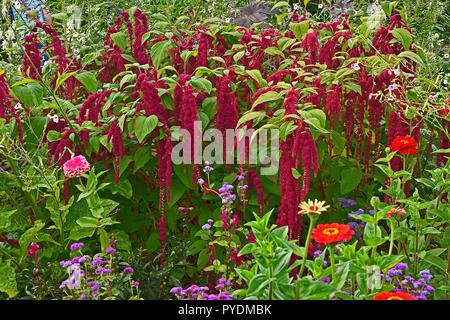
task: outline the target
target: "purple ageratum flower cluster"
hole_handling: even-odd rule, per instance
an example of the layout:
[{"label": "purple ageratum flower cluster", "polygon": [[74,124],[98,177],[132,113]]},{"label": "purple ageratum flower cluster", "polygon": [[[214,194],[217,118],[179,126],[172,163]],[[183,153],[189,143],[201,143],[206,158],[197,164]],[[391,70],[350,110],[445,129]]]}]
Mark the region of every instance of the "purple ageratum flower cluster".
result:
[{"label": "purple ageratum flower cluster", "polygon": [[71,251],[80,250],[84,245],[84,243],[73,243],[70,247]]},{"label": "purple ageratum flower cluster", "polygon": [[356,201],[352,199],[338,198],[338,201],[342,203],[343,204],[343,208],[348,208],[356,205]]},{"label": "purple ageratum flower cluster", "polygon": [[408,270],[408,265],[405,263],[400,262],[395,266],[393,268],[389,269],[387,274],[386,277],[386,281],[391,282],[393,277],[397,276],[401,276],[403,274],[403,270]]},{"label": "purple ageratum flower cluster", "polygon": [[84,270],[80,269],[80,265],[77,263],[70,265],[67,270],[69,274],[69,278],[63,281],[60,286],[59,288],[62,289],[66,287],[70,290],[81,287],[80,286],[80,281],[85,275]]},{"label": "purple ageratum flower cluster", "polygon": [[[90,297],[97,297],[103,280],[102,276],[109,275],[113,275],[112,266],[108,260],[104,260],[102,256],[92,257],[88,255],[76,256],[72,260],[64,261],[60,261],[60,265],[64,268],[67,268],[67,272],[69,273],[69,278],[63,281],[60,286],[60,290],[66,288],[70,290],[78,289],[72,293],[75,294],[82,300],[86,300]],[[122,277],[127,276],[130,281],[131,274],[135,270],[131,267],[124,267],[123,272],[116,275]],[[75,250],[79,250],[83,245],[78,243],[71,246]],[[112,247],[111,247],[107,249],[107,253],[113,253],[117,251]],[[135,281],[131,285],[138,288],[139,282]],[[84,262],[88,262],[83,265],[85,270],[79,266]],[[79,280],[83,278],[87,279],[83,281]],[[111,246],[115,244],[110,241]]]},{"label": "purple ageratum flower cluster", "polygon": [[[356,236],[361,242],[363,238],[363,231],[366,225],[366,221],[361,221],[356,217],[352,216],[354,215],[358,215],[357,216],[364,214],[364,210],[360,208],[360,209],[357,210],[348,214],[348,218],[353,220],[347,223],[350,227],[350,229],[354,231]],[[374,214],[374,210],[369,210],[369,214],[373,216]]]},{"label": "purple ageratum flower cluster", "polygon": [[222,204],[226,205],[230,205],[236,198],[236,195],[229,192],[232,188],[233,190],[233,186],[225,182],[222,187],[218,190],[219,192],[219,196],[220,196],[222,200]]},{"label": "purple ageratum flower cluster", "polygon": [[211,166],[208,165],[211,164],[207,161],[205,161],[205,167],[203,169],[204,172],[207,173],[208,173],[214,170]]},{"label": "purple ageratum flower cluster", "polygon": [[208,224],[206,224],[201,227],[203,231],[204,230],[209,230],[211,227],[211,225],[207,223]]},{"label": "purple ageratum flower cluster", "polygon": [[116,249],[112,247],[108,247],[106,251],[106,253],[115,253],[116,251]]},{"label": "purple ageratum flower cluster", "polygon": [[[428,283],[433,277],[428,269],[426,269],[419,272],[421,277],[417,280],[407,274],[403,279],[404,280],[394,281],[395,288],[392,289],[392,292],[400,292],[398,291],[406,292],[416,297],[417,300],[427,300],[427,296],[436,289]],[[392,282],[393,278],[402,274],[402,270],[407,270],[408,268],[406,263],[398,263],[395,267],[388,270],[388,274],[386,276],[386,281]]]},{"label": "purple ageratum flower cluster", "polygon": [[184,290],[182,287],[173,287],[170,291],[170,293],[175,294],[178,300],[231,300],[234,298],[229,293],[229,287],[233,284],[224,278],[222,278],[218,280],[218,284],[213,288],[220,291],[217,293],[209,293],[210,288],[206,286],[201,287],[197,285],[193,285]]}]

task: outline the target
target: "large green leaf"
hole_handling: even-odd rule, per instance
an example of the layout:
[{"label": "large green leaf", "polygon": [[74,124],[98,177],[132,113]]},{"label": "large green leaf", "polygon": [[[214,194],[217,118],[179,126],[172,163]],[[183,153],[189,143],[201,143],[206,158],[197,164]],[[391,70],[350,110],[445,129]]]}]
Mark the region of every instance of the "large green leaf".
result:
[{"label": "large green leaf", "polygon": [[0,291],[8,294],[9,298],[12,298],[16,296],[18,292],[16,278],[16,276],[14,268],[10,266],[5,262],[4,262],[0,264]]},{"label": "large green leaf", "polygon": [[341,172],[341,181],[340,188],[341,194],[345,194],[355,189],[361,181],[363,174],[359,169],[355,168],[348,168],[350,169],[346,169]]}]

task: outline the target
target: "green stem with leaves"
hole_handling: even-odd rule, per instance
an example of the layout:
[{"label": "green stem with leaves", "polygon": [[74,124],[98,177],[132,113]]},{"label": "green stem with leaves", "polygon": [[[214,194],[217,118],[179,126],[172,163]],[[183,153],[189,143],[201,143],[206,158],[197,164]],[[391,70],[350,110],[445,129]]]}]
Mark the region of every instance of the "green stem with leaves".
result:
[{"label": "green stem with leaves", "polygon": [[[312,215],[308,215],[310,220],[310,223],[306,240],[305,244],[305,248],[304,252],[303,257],[301,268],[298,275],[298,280],[300,280],[303,274],[306,263],[309,247],[312,231],[318,219],[318,216]],[[300,286],[299,282],[297,282],[296,289],[296,300],[298,300],[299,296],[299,292]]]},{"label": "green stem with leaves", "polygon": [[331,265],[332,276],[331,280],[331,284],[335,284],[334,283],[336,279],[335,272],[335,247],[330,245],[328,248],[329,248],[330,259]]},{"label": "green stem with leaves", "polygon": [[395,224],[393,220],[391,218],[390,221],[391,231],[390,240],[390,244],[389,248],[388,255],[391,255],[392,253],[393,246],[394,242]]}]

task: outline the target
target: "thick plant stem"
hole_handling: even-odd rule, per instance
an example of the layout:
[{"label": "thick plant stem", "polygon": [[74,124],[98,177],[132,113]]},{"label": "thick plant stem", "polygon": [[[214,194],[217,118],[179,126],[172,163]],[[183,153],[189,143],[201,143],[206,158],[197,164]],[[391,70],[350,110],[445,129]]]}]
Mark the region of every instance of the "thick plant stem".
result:
[{"label": "thick plant stem", "polygon": [[395,225],[393,220],[390,221],[391,227],[390,243],[388,255],[391,255],[392,253],[393,245],[394,241],[394,237]]},{"label": "thick plant stem", "polygon": [[[303,274],[307,258],[309,247],[312,231],[317,221],[318,217],[313,216],[309,216],[310,220],[310,223],[306,240],[305,244],[305,248],[301,267],[298,276],[298,280],[300,280]],[[297,282],[296,289],[296,300],[298,300],[299,296],[299,286],[300,288],[299,282]]]},{"label": "thick plant stem", "polygon": [[335,272],[335,250],[334,246],[329,246],[330,261],[331,263],[332,275],[331,284],[335,284],[334,283],[336,279]]},{"label": "thick plant stem", "polygon": [[[448,261],[446,273],[446,285],[448,288],[449,281],[450,265],[450,245],[447,249],[447,259]],[[446,288],[446,296],[448,300],[449,298],[449,292]]]}]

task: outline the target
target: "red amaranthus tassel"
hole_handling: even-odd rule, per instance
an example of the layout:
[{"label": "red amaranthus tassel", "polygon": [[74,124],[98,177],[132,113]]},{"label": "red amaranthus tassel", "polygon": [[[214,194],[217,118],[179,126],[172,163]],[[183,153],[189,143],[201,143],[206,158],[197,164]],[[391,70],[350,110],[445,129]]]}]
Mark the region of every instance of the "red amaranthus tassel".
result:
[{"label": "red amaranthus tassel", "polygon": [[324,111],[327,116],[330,120],[330,130],[329,149],[329,153],[330,157],[332,156],[333,138],[333,132],[335,120],[336,114],[340,126],[341,122],[342,113],[340,95],[341,89],[340,85],[333,84],[326,98],[326,101]]},{"label": "red amaranthus tassel", "polygon": [[248,201],[250,197],[253,185],[255,187],[257,194],[257,201],[260,207],[259,208],[259,215],[262,216],[262,211],[264,203],[264,197],[262,185],[260,179],[256,170],[249,170],[247,174],[247,186],[248,184],[246,197],[247,201],[244,204],[244,209],[248,208],[247,207]]},{"label": "red amaranthus tassel", "polygon": [[24,75],[37,80],[42,76],[42,72],[41,63],[42,59],[39,51],[38,44],[37,35],[33,32],[25,36],[25,44],[24,42],[25,53],[23,59],[23,65]]},{"label": "red amaranthus tassel", "polygon": [[217,90],[217,104],[218,106],[216,118],[216,128],[224,133],[226,129],[234,129],[239,119],[238,114],[236,103],[236,99],[235,95],[232,91],[230,85],[231,80],[230,76],[223,75],[219,83]]},{"label": "red amaranthus tassel", "polygon": [[190,80],[192,76],[184,74],[181,74],[174,89],[174,124],[178,126],[181,126],[181,110],[183,94],[183,87],[185,86],[186,82]]},{"label": "red amaranthus tassel", "polygon": [[[104,46],[104,52],[101,58],[102,64],[102,69],[99,74],[99,78],[102,82],[106,83],[111,82],[115,75],[121,72],[125,71],[125,67],[126,61],[121,55],[122,53],[120,47],[117,46],[111,38],[111,34],[120,32],[121,27],[123,23],[129,20],[129,13],[123,12],[114,22],[113,26],[110,26],[108,29],[103,46]],[[129,21],[127,25],[130,39],[130,43],[132,43],[132,25]]]},{"label": "red amaranthus tassel", "polygon": [[203,32],[200,34],[199,41],[198,54],[196,58],[196,67],[208,67],[208,52],[212,45],[213,38],[209,35]]},{"label": "red amaranthus tassel", "polygon": [[300,190],[298,180],[293,177],[292,172],[292,168],[295,166],[292,157],[292,152],[294,140],[292,136],[287,136],[286,141],[282,141],[280,146],[281,150],[280,167],[280,190],[282,195],[280,205],[279,212],[276,223],[280,227],[286,225],[289,227],[289,240],[298,239],[301,231],[301,218],[298,212],[298,206],[300,202]]},{"label": "red amaranthus tassel", "polygon": [[308,53],[307,59],[307,63],[305,64],[312,65],[313,65],[318,62],[318,55],[320,47],[318,39],[317,34],[316,32],[306,33],[305,39],[302,42],[302,46],[304,50]]},{"label": "red amaranthus tassel", "polygon": [[313,139],[308,126],[303,120],[300,120],[299,126],[295,134],[295,139],[292,151],[292,155],[294,158],[294,164],[297,169],[301,156],[302,158],[302,164],[304,173],[302,177],[303,185],[301,192],[301,196],[300,201],[304,201],[307,194],[309,190],[311,174],[312,169],[316,178],[318,171],[318,152],[315,143],[314,139]]},{"label": "red amaranthus tassel", "polygon": [[[23,131],[21,121],[19,115],[16,111],[11,102],[9,98],[10,96],[10,92],[8,86],[6,82],[5,73],[0,74],[0,118],[4,118],[8,121],[12,118],[14,118],[16,122],[18,128],[19,138],[20,143],[23,147],[24,142],[23,137]],[[11,114],[9,116],[7,110]]]},{"label": "red amaranthus tassel", "polygon": [[145,43],[142,43],[142,39],[144,34],[148,31],[148,20],[145,14],[143,14],[140,10],[136,10],[134,14],[135,19],[134,42],[132,46],[133,50],[134,57],[139,64],[146,64],[148,61],[148,59],[145,48]]}]

